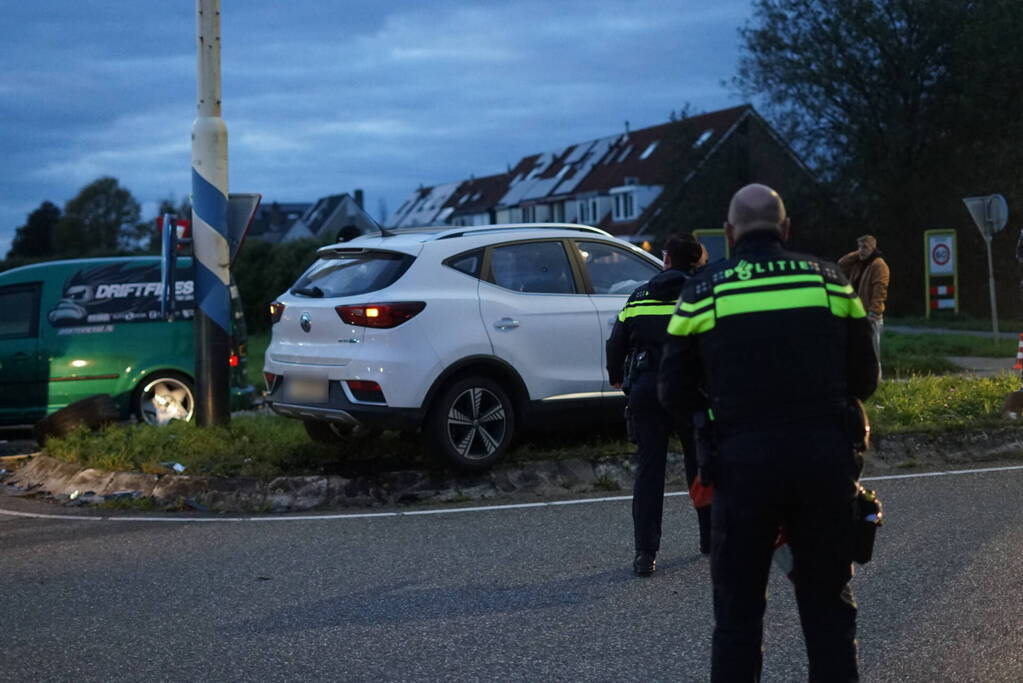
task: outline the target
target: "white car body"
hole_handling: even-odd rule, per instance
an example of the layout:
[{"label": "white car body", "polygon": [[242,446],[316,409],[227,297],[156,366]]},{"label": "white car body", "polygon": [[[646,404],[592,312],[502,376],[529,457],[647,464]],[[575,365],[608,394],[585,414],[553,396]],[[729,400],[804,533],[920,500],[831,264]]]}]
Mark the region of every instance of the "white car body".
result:
[{"label": "white car body", "polygon": [[[615,318],[633,289],[657,273],[661,263],[644,251],[593,227],[553,224],[528,224],[459,228],[443,227],[369,235],[318,250],[321,257],[277,303],[284,309],[274,327],[264,366],[268,379],[268,403],[277,413],[309,421],[411,430],[425,427],[433,402],[456,377],[487,377],[510,398],[515,415],[513,425],[561,407],[600,408],[622,405],[622,394],[607,384],[604,344]],[[340,264],[378,257],[388,264],[412,256],[414,260],[394,281],[372,291],[335,297],[298,294],[303,282],[327,281],[329,269],[344,270]],[[334,307],[423,301],[426,307],[401,324],[385,329],[345,323]],[[354,395],[349,382],[376,381],[382,395]],[[289,386],[312,388],[311,400],[300,400],[289,394]],[[607,257],[599,267],[602,284],[595,285],[596,260],[590,264],[591,253]],[[460,264],[476,264],[476,273],[459,270],[448,263],[455,256]],[[316,396],[316,383],[328,381],[327,394]],[[610,283],[620,272],[631,277]]]}]

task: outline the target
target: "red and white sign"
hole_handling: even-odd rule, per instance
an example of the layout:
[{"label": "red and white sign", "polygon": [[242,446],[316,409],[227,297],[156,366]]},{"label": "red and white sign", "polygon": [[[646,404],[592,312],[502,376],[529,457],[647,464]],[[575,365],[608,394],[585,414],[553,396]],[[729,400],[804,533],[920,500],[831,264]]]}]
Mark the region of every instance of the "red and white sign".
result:
[{"label": "red and white sign", "polygon": [[955,242],[953,234],[928,235],[928,267],[930,275],[955,275]]}]

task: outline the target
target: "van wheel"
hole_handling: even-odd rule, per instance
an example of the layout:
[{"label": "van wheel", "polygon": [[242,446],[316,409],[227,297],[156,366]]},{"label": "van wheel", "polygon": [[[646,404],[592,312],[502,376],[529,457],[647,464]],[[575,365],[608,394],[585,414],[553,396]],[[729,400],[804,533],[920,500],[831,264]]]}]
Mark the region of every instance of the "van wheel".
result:
[{"label": "van wheel", "polygon": [[92,430],[96,430],[105,425],[115,422],[120,418],[119,409],[109,394],[100,394],[74,402],[63,408],[45,417],[34,425],[33,434],[40,446],[44,446],[47,439],[51,437],[60,438],[66,436],[78,426],[83,425]]},{"label": "van wheel", "polygon": [[513,405],[507,394],[497,382],[484,376],[470,376],[454,382],[439,395],[430,408],[424,427],[427,444],[434,453],[458,469],[478,471],[488,469],[501,459],[507,451],[514,433],[515,419]]},{"label": "van wheel", "polygon": [[362,425],[355,426],[326,420],[302,420],[308,436],[314,441],[320,443],[335,445],[345,442],[374,439],[380,435],[382,430],[373,428],[368,428]]},{"label": "van wheel", "polygon": [[139,422],[156,425],[165,425],[174,420],[191,421],[194,415],[195,407],[194,390],[192,380],[181,373],[168,371],[155,373],[144,380],[138,385],[133,398],[133,409]]}]

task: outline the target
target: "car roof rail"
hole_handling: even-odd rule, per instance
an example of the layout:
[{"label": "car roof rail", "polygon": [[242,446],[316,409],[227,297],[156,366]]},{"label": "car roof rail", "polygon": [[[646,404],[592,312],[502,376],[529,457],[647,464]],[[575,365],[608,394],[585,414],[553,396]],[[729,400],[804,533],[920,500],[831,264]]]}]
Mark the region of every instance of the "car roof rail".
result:
[{"label": "car roof rail", "polygon": [[435,235],[432,239],[437,240],[460,237],[470,234],[509,230],[571,230],[590,233],[610,237],[614,236],[601,229],[590,226],[567,223],[517,223],[515,224],[498,224],[482,226],[447,228]]}]

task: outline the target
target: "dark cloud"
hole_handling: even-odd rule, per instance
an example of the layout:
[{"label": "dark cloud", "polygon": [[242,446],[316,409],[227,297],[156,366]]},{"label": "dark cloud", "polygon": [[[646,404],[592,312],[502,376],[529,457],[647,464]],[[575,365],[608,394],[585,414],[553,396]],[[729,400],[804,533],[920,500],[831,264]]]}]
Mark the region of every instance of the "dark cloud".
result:
[{"label": "dark cloud", "polygon": [[[735,104],[720,82],[734,74],[738,29],[749,13],[749,0],[692,0],[682,3],[642,0],[471,2],[457,0],[326,3],[255,1],[223,4],[223,100],[230,141],[230,183],[233,190],[262,192],[267,200],[310,201],[325,194],[363,188],[373,214],[382,198],[392,211],[419,183],[433,184],[499,171],[522,156],[609,134],[629,120],[634,128],[661,122],[688,101],[699,111]],[[145,206],[189,192],[190,130],[195,111],[194,4],[67,0],[49,3],[46,17],[30,4],[4,8],[8,31],[0,48],[0,130],[5,160],[0,181],[0,254],[5,253],[14,230],[45,199],[61,205],[99,175],[116,176]]]}]

